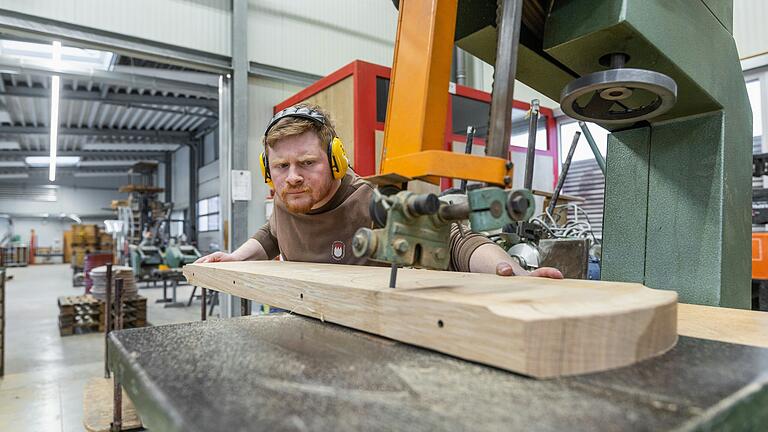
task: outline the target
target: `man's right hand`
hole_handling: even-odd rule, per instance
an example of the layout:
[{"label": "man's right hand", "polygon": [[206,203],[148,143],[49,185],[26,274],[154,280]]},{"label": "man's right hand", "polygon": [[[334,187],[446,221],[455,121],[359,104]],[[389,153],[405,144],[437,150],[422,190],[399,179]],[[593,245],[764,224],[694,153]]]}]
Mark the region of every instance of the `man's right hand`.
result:
[{"label": "man's right hand", "polygon": [[204,263],[223,262],[238,261],[238,259],[231,254],[223,252],[215,252],[213,253],[199,258],[193,263]]}]

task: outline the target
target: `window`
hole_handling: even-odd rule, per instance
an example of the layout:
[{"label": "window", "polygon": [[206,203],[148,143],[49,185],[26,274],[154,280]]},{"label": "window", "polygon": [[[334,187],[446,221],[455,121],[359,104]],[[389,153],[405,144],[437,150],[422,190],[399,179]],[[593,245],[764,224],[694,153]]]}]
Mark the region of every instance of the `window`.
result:
[{"label": "window", "polygon": [[[520,109],[513,108],[512,113],[512,130],[511,145],[514,146],[528,148],[528,134],[529,122],[528,111]],[[540,113],[537,124],[535,149],[546,151],[548,148],[546,124],[546,117]]]},{"label": "window", "polygon": [[487,138],[488,125],[490,113],[490,104],[485,102],[457,95],[451,95],[452,105],[452,132],[458,135],[462,135],[466,134],[467,127],[472,126],[476,128],[475,137],[480,138]]},{"label": "window", "polygon": [[185,210],[176,210],[171,213],[170,231],[170,235],[177,238],[181,236],[184,232]]},{"label": "window", "polygon": [[219,196],[214,196],[198,201],[197,207],[198,217],[198,232],[219,231]]},{"label": "window", "polygon": [[[560,147],[559,151],[560,159],[560,165],[564,162],[571,145],[575,132],[581,131],[577,121],[573,121],[561,123],[559,127],[559,137]],[[606,157],[607,141],[609,131],[593,123],[586,123],[603,157]],[[583,133],[579,140],[571,162],[594,159],[594,155]]]},{"label": "window", "polygon": [[385,122],[388,99],[389,88],[390,80],[382,77],[376,77],[376,118],[377,122]]},{"label": "window", "polygon": [[753,124],[753,153],[763,153],[762,148],[762,121],[761,86],[761,81],[757,79],[746,83],[746,87],[750,104],[752,110]]},{"label": "window", "polygon": [[[451,95],[452,101],[452,133],[460,135],[464,135],[468,126],[475,126],[477,138],[487,139],[490,114],[490,103],[485,102],[457,95]],[[513,108],[512,113],[512,127],[511,146],[528,148],[528,136],[529,120],[526,110]],[[546,123],[546,117],[540,114],[537,124],[536,141],[536,150],[548,150]]]}]

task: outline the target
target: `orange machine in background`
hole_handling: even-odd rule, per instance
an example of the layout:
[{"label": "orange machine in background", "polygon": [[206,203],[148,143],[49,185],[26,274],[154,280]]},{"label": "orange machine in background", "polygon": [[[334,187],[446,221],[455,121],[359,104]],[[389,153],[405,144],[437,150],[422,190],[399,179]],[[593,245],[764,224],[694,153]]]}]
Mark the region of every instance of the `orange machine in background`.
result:
[{"label": "orange machine in background", "polygon": [[752,232],[752,279],[768,280],[768,232]]}]

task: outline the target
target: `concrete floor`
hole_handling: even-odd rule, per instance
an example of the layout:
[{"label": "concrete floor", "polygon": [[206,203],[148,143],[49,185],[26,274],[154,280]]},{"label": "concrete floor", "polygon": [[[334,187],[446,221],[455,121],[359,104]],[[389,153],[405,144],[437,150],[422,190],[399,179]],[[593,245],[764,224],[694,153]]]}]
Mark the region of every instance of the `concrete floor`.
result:
[{"label": "concrete floor", "polygon": [[[6,331],[5,376],[0,378],[0,431],[83,431],[83,392],[85,384],[90,377],[103,377],[104,359],[104,333],[74,335],[63,337],[59,336],[57,297],[83,294],[84,287],[72,288],[72,272],[68,264],[53,264],[7,269],[13,279],[6,282]],[[186,307],[192,288],[188,286],[179,286],[176,297],[186,305],[180,308],[166,308],[154,301],[163,297],[162,286],[145,288],[143,283],[138,293],[148,298],[148,321],[154,325],[200,320],[200,303],[197,299],[190,307]],[[214,316],[219,312],[217,306]]]}]

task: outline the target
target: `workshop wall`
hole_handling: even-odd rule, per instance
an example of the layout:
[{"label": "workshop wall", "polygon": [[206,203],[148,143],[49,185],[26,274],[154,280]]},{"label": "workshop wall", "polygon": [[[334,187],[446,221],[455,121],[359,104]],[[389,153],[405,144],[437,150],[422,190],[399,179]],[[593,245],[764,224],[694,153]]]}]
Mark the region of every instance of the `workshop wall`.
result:
[{"label": "workshop wall", "polygon": [[[219,161],[216,160],[202,167],[198,171],[198,198],[199,200],[220,195],[220,181],[219,176],[220,168]],[[219,229],[212,231],[198,232],[198,248],[204,252],[212,252],[223,248],[221,241],[221,224],[219,224]],[[223,204],[219,199],[219,210]]]},{"label": "workshop wall", "polygon": [[25,245],[30,243],[31,230],[34,230],[37,237],[37,247],[56,247],[61,248],[63,245],[63,232],[71,227],[74,222],[68,219],[66,220],[46,218],[47,219],[37,218],[14,218],[14,234],[19,235]]},{"label": "workshop wall", "polygon": [[[473,69],[474,73],[470,75],[471,82],[468,85],[487,92],[492,92],[494,67],[468,54]],[[515,80],[514,95],[514,99],[528,103],[533,99],[539,99],[541,106],[555,110],[559,108],[559,102],[553,100],[530,87],[520,81]],[[479,66],[479,70],[475,69]]]},{"label": "workshop wall", "polygon": [[743,59],[764,54],[768,54],[768,28],[764,25],[768,16],[768,3],[763,0],[735,0],[733,6],[733,34],[737,47],[740,59]]},{"label": "workshop wall", "polygon": [[[22,243],[29,244],[31,235],[31,230],[34,230],[37,238],[37,247],[50,247],[63,248],[63,235],[64,231],[69,230],[75,222],[70,219],[50,218],[13,218],[14,230],[14,234],[19,235]],[[103,227],[103,221],[109,217],[102,218],[82,219],[83,224],[97,224]],[[1,228],[0,232],[4,232]]]},{"label": "workshop wall", "polygon": [[182,147],[173,153],[172,160],[173,177],[172,194],[172,200],[174,204],[174,209],[181,210],[188,208],[189,204],[189,159],[190,155],[188,147]]},{"label": "workshop wall", "polygon": [[3,0],[2,8],[12,11],[149,40],[224,55],[230,55],[231,29],[231,0],[31,0]]},{"label": "workshop wall", "polygon": [[[83,216],[94,215],[111,215],[111,211],[104,208],[109,208],[112,200],[125,198],[125,194],[121,194],[115,189],[97,189],[61,186],[51,189],[56,201],[48,201],[25,199],[8,199],[0,197],[0,212],[16,215],[28,215],[70,213]],[[21,191],[35,186],[18,185]]]},{"label": "workshop wall", "polygon": [[[59,218],[59,214],[73,214],[83,219],[83,223],[96,223],[103,224],[103,220],[113,218],[111,211],[107,210],[112,200],[124,198],[125,194],[118,193],[116,189],[97,189],[57,185],[57,188],[46,188],[51,197],[55,197],[55,201],[47,201],[28,199],[7,199],[0,197],[0,212],[10,214],[14,222],[14,233],[20,235],[24,243],[29,242],[30,230],[34,228],[38,236],[38,246],[53,246],[56,240],[60,241],[64,232],[74,223],[72,220]],[[17,189],[30,196],[37,196],[37,190],[41,186],[19,184]],[[41,215],[52,215],[46,218]]]},{"label": "workshop wall", "polygon": [[280,0],[250,0],[248,23],[248,56],[250,61],[318,75],[325,75],[354,60],[358,59],[391,67],[397,23],[397,11],[390,0],[326,0],[322,1],[308,0],[296,0],[288,2]]},{"label": "workshop wall", "polygon": [[219,194],[219,164],[217,160],[200,168],[198,172],[198,199],[208,198]]}]

